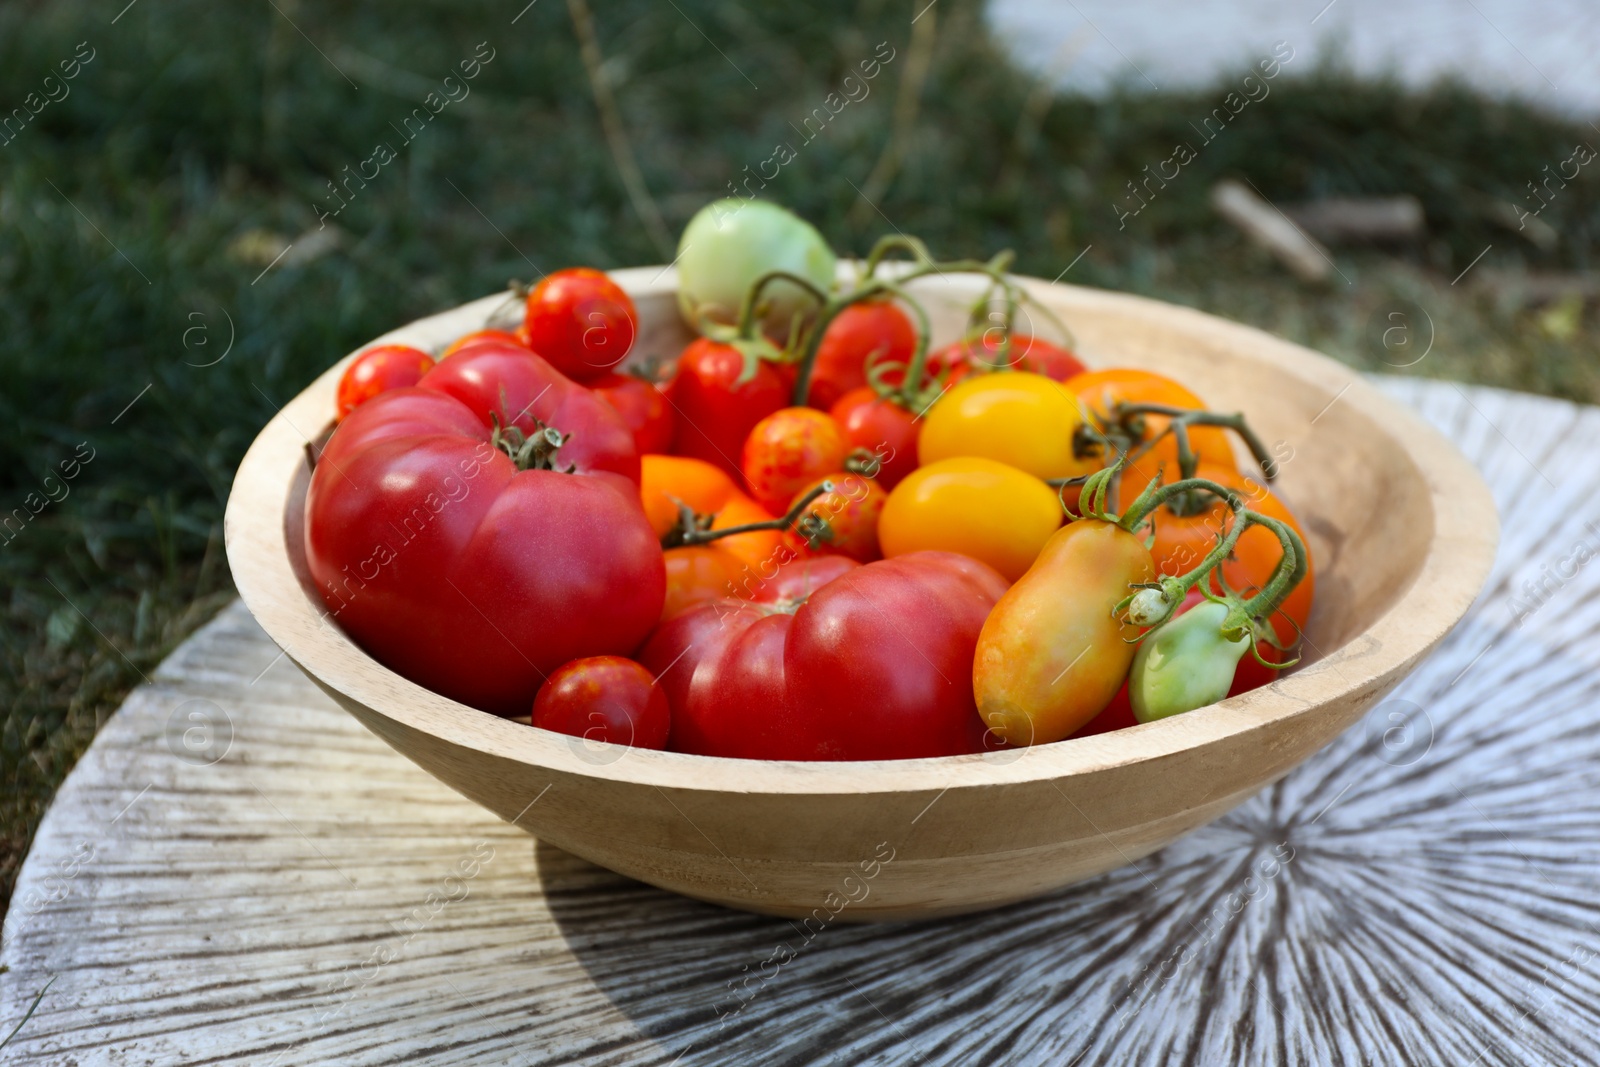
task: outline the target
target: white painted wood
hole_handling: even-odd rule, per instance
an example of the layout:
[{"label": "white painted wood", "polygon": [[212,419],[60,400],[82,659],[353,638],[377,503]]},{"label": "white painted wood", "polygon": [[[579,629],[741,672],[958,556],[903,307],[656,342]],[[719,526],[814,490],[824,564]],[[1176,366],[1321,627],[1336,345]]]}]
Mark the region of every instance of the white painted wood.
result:
[{"label": "white painted wood", "polygon": [[[340,711],[275,649],[237,603],[176,652],[108,723],[62,789],[23,868],[0,955],[0,1020],[8,1031],[47,980],[55,979],[34,1017],[0,1057],[7,1064],[97,1065],[836,1064],[1570,1064],[1600,1062],[1600,637],[1600,566],[1562,567],[1580,543],[1599,552],[1600,409],[1446,383],[1382,379],[1385,391],[1421,410],[1484,470],[1502,512],[1502,548],[1484,598],[1430,658],[1365,720],[1271,788],[1163,851],[1094,881],[991,913],[918,924],[811,928],[705,905],[613,875],[544,845],[448,790]],[[1516,625],[1511,598],[1549,572],[1545,602]],[[937,834],[938,807],[917,825]]]}]

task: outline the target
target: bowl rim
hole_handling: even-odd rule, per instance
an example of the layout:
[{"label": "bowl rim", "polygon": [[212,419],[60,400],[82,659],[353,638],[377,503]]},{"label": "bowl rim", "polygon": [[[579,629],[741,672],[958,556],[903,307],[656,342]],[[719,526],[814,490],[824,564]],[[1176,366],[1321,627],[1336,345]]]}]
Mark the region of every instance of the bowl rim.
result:
[{"label": "bowl rim", "polygon": [[[1444,436],[1341,363],[1259,330],[1194,310],[1135,295],[1017,277],[1028,290],[1137,317],[1163,319],[1168,326],[1271,359],[1277,370],[1368,411],[1400,445],[1427,485],[1434,526],[1421,569],[1395,602],[1366,629],[1333,651],[1271,685],[1183,715],[1102,734],[1033,747],[968,755],[873,761],[765,761],[629,748],[610,762],[598,762],[565,737],[483,712],[426,689],[369,657],[311,600],[294,571],[284,530],[290,488],[310,442],[326,427],[338,379],[353,356],[379,343],[417,343],[429,325],[451,316],[484,320],[506,295],[491,295],[395,329],[345,355],[279,410],[253,441],[236,473],[224,515],[225,544],[239,595],[265,631],[295,663],[327,691],[401,727],[477,753],[534,768],[621,784],[715,793],[778,795],[878,794],[975,788],[1057,780],[1175,756],[1283,725],[1341,699],[1361,705],[1388,690],[1462,618],[1487,580],[1498,540],[1498,517],[1491,494],[1476,469]],[[676,270],[665,266],[629,268],[609,273],[637,299],[676,294]],[[1352,676],[1339,669],[1360,663]]]}]

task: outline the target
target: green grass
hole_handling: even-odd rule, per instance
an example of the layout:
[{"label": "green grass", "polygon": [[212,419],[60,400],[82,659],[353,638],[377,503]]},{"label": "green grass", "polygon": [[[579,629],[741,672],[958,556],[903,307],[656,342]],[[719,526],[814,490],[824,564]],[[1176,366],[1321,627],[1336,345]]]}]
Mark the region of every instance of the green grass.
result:
[{"label": "green grass", "polygon": [[[216,5],[184,0],[136,4],[113,25],[106,5],[71,1],[0,8],[0,109],[17,106],[85,40],[96,52],[69,87],[0,152],[0,515],[22,506],[84,441],[95,456],[0,552],[8,603],[0,633],[0,906],[52,791],[133,683],[231,594],[220,538],[220,513],[241,451],[278,405],[341,354],[387,328],[562,265],[621,266],[662,260],[617,178],[564,4],[501,2]],[[1069,280],[1151,294],[1258,324],[1364,367],[1382,367],[1381,314],[1405,301],[1426,308],[1440,329],[1433,353],[1412,371],[1600,401],[1600,347],[1576,306],[1551,315],[1474,287],[1489,270],[1586,270],[1600,234],[1596,184],[1587,169],[1542,214],[1560,240],[1541,250],[1492,220],[1493,202],[1511,201],[1594,130],[1445,85],[1425,94],[1352,78],[1302,55],[1123,230],[1114,211],[1128,180],[1170,154],[1237,78],[1200,93],[1053,98],[1010,64],[983,33],[977,3],[943,0],[930,72],[901,171],[871,210],[857,193],[882,151],[910,46],[909,6],[866,0],[753,10],[714,0],[607,4],[596,22],[605,68],[646,181],[671,229],[787,141],[798,153],[762,193],[810,216],[842,251],[860,252],[889,228],[920,234],[946,256],[1015,248],[1020,271],[1053,278],[1089,246]],[[1329,194],[1413,192],[1426,205],[1430,236],[1414,248],[1337,256],[1344,278],[1320,289],[1297,284],[1212,215],[1205,194],[1223,176],[1246,176],[1275,201]],[[320,258],[262,269],[277,249],[253,230],[305,245],[328,181],[369,157],[380,140],[400,151],[336,219],[338,245]],[[471,89],[404,147],[393,127],[483,41],[496,52]],[[809,143],[795,129],[884,40],[897,51],[861,101],[849,104]],[[1450,281],[1491,243],[1467,282]]]}]

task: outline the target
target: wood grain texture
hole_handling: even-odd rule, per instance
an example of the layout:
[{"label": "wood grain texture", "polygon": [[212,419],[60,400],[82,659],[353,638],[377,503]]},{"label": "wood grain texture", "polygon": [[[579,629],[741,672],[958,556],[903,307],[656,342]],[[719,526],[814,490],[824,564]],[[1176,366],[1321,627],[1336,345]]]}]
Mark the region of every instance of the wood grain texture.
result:
[{"label": "wood grain texture", "polygon": [[[1600,567],[1577,565],[1580,544],[1600,553],[1600,477],[1589,458],[1600,451],[1600,409],[1445,383],[1382,382],[1456,441],[1487,476],[1505,520],[1502,547],[1485,595],[1443,645],[1363,721],[1262,794],[1155,855],[1071,889],[979,916],[900,925],[793,924],[698,903],[612,874],[539,843],[454,793],[390,749],[315,689],[236,604],[173,655],[107,724],[48,812],[19,881],[0,957],[0,1018],[10,1027],[49,978],[56,978],[35,1016],[1,1057],[7,1064],[144,1065],[749,1064],[1571,1064],[1600,1062],[1600,669]],[[937,804],[914,832],[942,833]]]},{"label": "wood grain texture", "polygon": [[[1245,412],[1262,438],[1292,449],[1277,484],[1299,517],[1319,573],[1302,666],[1274,683],[1206,710],[1068,743],[945,758],[862,762],[748,761],[649,751],[595,752],[580,741],[491,717],[425,689],[367,655],[329,616],[303,561],[304,446],[331,419],[338,364],[285,404],[248,450],[234,482],[224,522],[229,560],[241,597],[269,635],[340,704],[398,750],[471,799],[566,851],[629,876],[703,900],[799,919],[842,890],[859,893],[859,874],[881,847],[895,849],[894,864],[873,866],[871,893],[841,913],[840,922],[922,918],[1002,905],[1093,877],[1148,854],[1241,803],[1319,749],[1381,699],[1466,612],[1492,561],[1496,524],[1492,498],[1472,467],[1448,441],[1340,364],[1263,332],[1188,309],[1128,295],[1019,278],[1040,306],[1071,324],[1085,363],[1154,368],[1189,383],[1218,410]],[[685,339],[671,268],[636,268],[615,273],[639,308],[639,356],[676,352]],[[950,274],[911,283],[929,309],[935,344],[955,337],[987,282]],[[380,339],[437,347],[481,325],[495,297],[410,324]],[[1017,326],[1030,334],[1045,329],[1034,309]],[[937,804],[941,829],[925,831],[922,816]]]}]

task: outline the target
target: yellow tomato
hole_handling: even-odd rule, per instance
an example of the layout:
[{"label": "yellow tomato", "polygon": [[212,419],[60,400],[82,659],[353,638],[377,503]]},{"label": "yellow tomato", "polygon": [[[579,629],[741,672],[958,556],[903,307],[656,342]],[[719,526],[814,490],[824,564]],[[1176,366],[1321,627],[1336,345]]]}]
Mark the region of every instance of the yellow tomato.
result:
[{"label": "yellow tomato", "polygon": [[1037,477],[1006,464],[980,457],[962,457],[941,460],[919,468],[898,484],[885,502],[878,526],[879,545],[886,559],[921,550],[944,550],[966,555],[991,565],[1010,582],[1020,578],[1061,523],[1064,514],[1056,492]]},{"label": "yellow tomato", "polygon": [[977,456],[1004,463],[1041,479],[1069,478],[1093,472],[1101,465],[1095,458],[1077,459],[1073,452],[1073,434],[1084,418],[1076,394],[1048,377],[1026,372],[1005,372],[980,375],[963,380],[935,403],[927,415],[919,435],[918,454],[923,465],[954,457]]}]

